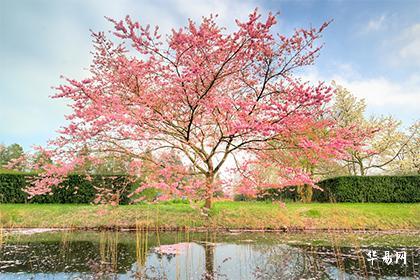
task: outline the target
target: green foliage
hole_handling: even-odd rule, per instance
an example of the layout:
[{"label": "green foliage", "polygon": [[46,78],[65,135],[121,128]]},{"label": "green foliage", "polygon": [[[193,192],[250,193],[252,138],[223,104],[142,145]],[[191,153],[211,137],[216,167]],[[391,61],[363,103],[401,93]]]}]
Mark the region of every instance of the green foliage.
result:
[{"label": "green foliage", "polygon": [[21,190],[27,185],[27,180],[30,175],[25,175],[21,173],[16,172],[10,173],[5,173],[1,172],[0,175],[0,203],[21,203],[26,202],[27,198],[27,194]]},{"label": "green foliage", "polygon": [[[138,197],[143,197],[145,201],[149,202],[153,202],[160,194],[160,192],[158,189],[154,188],[148,188],[146,189],[145,189],[136,195],[136,199]],[[134,189],[133,190],[134,192]]]},{"label": "green foliage", "polygon": [[288,188],[278,189],[268,189],[264,191],[259,193],[257,196],[257,200],[260,201],[273,201],[277,200],[284,201],[299,201],[299,196],[297,192],[296,191],[296,187],[286,187]]},{"label": "green foliage", "polygon": [[[319,202],[374,202],[397,203],[413,203],[420,202],[420,176],[345,176],[332,178],[321,181],[317,184],[324,190],[322,191],[314,189],[312,200]],[[264,201],[273,201],[277,200],[286,201],[300,201],[300,198],[294,187],[282,189],[269,189],[262,192],[257,196],[257,200]]]},{"label": "green foliage", "polygon": [[102,188],[112,190],[112,193],[119,193],[119,204],[129,204],[128,194],[130,193],[132,183],[130,179],[127,175],[92,175],[89,181],[86,176],[77,174],[71,174],[57,187],[52,187],[52,194],[40,195],[28,200],[28,195],[22,190],[30,184],[30,182],[36,177],[36,173],[20,173],[14,172],[12,173],[0,173],[0,203],[91,203],[95,199],[97,192],[97,188]]},{"label": "green foliage", "polygon": [[420,176],[342,176],[321,181],[317,184],[325,191],[314,191],[314,201],[327,202],[372,202],[415,203],[420,202]]},{"label": "green foliage", "polygon": [[22,147],[18,144],[12,144],[8,146],[6,146],[0,145],[0,167],[7,165],[11,161],[15,159],[17,159],[24,155],[24,152]]},{"label": "green foliage", "polygon": [[165,201],[162,201],[161,204],[169,205],[172,204],[190,204],[190,201],[188,199],[184,198],[176,198],[174,199],[169,200]]},{"label": "green foliage", "polygon": [[248,196],[241,194],[235,194],[233,199],[235,200],[233,201],[250,201],[254,200],[254,199]]}]

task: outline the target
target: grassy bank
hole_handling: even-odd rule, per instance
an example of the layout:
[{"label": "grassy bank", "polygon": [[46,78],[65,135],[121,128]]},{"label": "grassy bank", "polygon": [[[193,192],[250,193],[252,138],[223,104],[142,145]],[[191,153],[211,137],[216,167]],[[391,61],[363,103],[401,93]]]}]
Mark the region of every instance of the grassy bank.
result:
[{"label": "grassy bank", "polygon": [[56,204],[0,204],[0,226],[4,228],[25,227],[94,228],[129,228],[142,227],[166,229],[185,228],[194,229],[208,227],[216,229],[353,229],[385,230],[402,229],[420,229],[420,204],[340,203],[335,204],[321,203],[304,204],[298,203],[289,203],[284,207],[275,204],[260,202],[216,202],[213,207],[208,218],[200,214],[199,205],[193,206],[186,204],[165,203],[150,205],[131,205],[115,207],[90,205]]}]

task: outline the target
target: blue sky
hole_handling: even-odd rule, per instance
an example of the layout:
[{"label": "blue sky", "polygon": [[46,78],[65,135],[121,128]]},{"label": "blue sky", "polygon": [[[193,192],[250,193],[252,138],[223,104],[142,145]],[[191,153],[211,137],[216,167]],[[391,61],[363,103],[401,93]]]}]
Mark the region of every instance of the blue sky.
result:
[{"label": "blue sky", "polygon": [[57,129],[65,123],[64,114],[69,112],[64,101],[49,98],[54,92],[51,87],[61,84],[60,75],[81,79],[87,75],[85,68],[89,66],[91,46],[89,29],[104,31],[111,27],[104,16],[120,19],[128,14],[142,23],[160,26],[163,32],[184,25],[188,17],[199,21],[201,16],[213,13],[219,14],[219,23],[233,29],[235,18],[243,19],[257,6],[263,14],[269,11],[280,12],[277,32],[289,34],[294,28],[317,26],[330,19],[335,19],[323,35],[325,46],[315,66],[306,69],[304,76],[310,80],[334,80],[350,89],[356,96],[367,99],[368,114],[383,115],[390,114],[403,121],[406,126],[419,119],[420,105],[420,1],[409,0],[395,1],[243,1],[210,1],[176,0],[172,1],[96,0],[49,1],[35,0],[0,0],[0,144],[21,143],[27,150],[34,144],[41,145],[54,136]]}]

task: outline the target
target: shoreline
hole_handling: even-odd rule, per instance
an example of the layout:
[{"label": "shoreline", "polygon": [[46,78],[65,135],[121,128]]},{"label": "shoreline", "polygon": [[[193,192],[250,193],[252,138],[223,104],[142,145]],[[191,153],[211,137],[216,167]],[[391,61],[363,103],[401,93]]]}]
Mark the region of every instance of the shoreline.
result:
[{"label": "shoreline", "polygon": [[146,232],[195,232],[199,233],[210,232],[234,234],[249,233],[281,233],[285,234],[290,233],[301,233],[305,234],[314,233],[333,233],[356,234],[401,234],[403,233],[416,234],[420,236],[420,229],[402,229],[384,230],[362,229],[310,229],[296,228],[288,230],[276,229],[233,229],[211,228],[193,228],[189,229],[171,228],[142,228],[138,229],[130,227],[126,228],[110,228],[112,227],[105,228],[101,227],[65,228],[41,228],[22,227],[18,228],[2,228],[3,234],[27,234],[27,235],[40,233],[59,232],[80,232],[84,231],[89,232],[101,232],[105,231],[114,232],[135,232],[139,231]]}]

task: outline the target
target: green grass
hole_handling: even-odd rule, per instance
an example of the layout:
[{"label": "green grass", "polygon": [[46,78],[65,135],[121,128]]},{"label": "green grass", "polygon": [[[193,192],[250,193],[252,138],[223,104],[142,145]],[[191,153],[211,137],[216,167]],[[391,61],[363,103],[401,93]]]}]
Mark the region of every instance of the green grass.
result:
[{"label": "green grass", "polygon": [[200,206],[178,203],[144,204],[113,207],[109,206],[62,204],[0,204],[0,227],[6,228],[21,227],[94,228],[129,228],[142,227],[166,229],[186,228],[193,229],[208,227],[214,229],[358,229],[381,230],[406,229],[420,229],[420,204],[364,203],[313,203],[309,204],[295,203],[287,203],[285,208],[276,204],[261,202],[238,202],[224,201],[215,203],[208,218],[200,214]]}]

